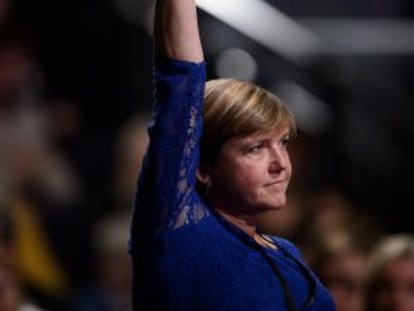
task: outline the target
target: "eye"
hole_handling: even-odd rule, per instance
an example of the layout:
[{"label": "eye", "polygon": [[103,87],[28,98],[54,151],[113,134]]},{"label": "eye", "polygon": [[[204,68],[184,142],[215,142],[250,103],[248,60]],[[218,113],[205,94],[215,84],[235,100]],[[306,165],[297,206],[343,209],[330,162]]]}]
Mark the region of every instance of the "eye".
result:
[{"label": "eye", "polygon": [[258,143],[256,144],[255,144],[249,147],[247,151],[249,152],[247,153],[257,153],[264,147],[263,143]]},{"label": "eye", "polygon": [[285,148],[287,147],[290,141],[290,136],[286,135],[288,136],[283,137],[281,140],[281,145]]}]

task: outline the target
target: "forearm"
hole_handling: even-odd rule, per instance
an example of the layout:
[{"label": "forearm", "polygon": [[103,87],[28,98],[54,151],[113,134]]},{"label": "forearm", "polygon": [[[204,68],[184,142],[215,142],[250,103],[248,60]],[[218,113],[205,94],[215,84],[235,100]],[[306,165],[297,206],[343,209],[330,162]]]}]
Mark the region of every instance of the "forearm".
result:
[{"label": "forearm", "polygon": [[157,0],[154,23],[154,35],[156,52],[166,57],[177,60],[188,61],[197,63],[203,61],[203,53],[199,33],[197,14],[197,10],[195,4],[195,0]]}]

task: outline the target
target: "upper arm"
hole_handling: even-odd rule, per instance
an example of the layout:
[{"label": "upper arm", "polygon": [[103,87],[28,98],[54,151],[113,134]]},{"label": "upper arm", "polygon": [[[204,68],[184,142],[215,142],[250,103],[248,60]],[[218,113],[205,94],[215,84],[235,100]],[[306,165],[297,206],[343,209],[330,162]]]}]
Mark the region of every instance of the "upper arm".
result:
[{"label": "upper arm", "polygon": [[149,126],[149,133],[150,141],[140,175],[135,202],[135,208],[133,220],[132,238],[151,235],[162,230],[171,230],[177,228],[183,224],[197,221],[206,215],[206,211],[195,191],[196,171],[198,167],[199,153],[198,144],[202,128],[202,106],[205,76],[205,67],[204,63],[197,64],[163,59],[156,62],[155,81],[155,104],[153,118]]}]

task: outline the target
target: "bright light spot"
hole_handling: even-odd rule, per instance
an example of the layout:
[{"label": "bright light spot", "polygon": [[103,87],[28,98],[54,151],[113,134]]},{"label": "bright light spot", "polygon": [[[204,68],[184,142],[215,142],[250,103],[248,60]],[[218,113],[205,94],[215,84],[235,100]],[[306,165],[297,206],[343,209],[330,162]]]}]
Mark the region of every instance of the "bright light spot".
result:
[{"label": "bright light spot", "polygon": [[332,125],[334,116],[332,111],[326,103],[316,96],[297,84],[291,81],[285,81],[276,87],[277,91],[275,92],[285,103],[294,115],[299,128],[304,132],[310,135],[315,136],[322,134],[329,130]]},{"label": "bright light spot", "polygon": [[266,2],[259,0],[196,0],[197,4],[200,8],[233,27],[245,35],[257,41],[270,49],[282,54],[286,57],[295,59],[300,58],[307,54],[313,54],[319,51],[320,47],[320,43],[319,38],[310,31],[276,9]]},{"label": "bright light spot", "polygon": [[245,81],[254,81],[256,78],[258,70],[257,69],[257,64],[253,57],[250,54],[243,50],[234,48],[236,49],[228,49],[221,53],[218,58],[215,64],[215,68],[217,76],[222,78],[225,77],[229,77]]}]

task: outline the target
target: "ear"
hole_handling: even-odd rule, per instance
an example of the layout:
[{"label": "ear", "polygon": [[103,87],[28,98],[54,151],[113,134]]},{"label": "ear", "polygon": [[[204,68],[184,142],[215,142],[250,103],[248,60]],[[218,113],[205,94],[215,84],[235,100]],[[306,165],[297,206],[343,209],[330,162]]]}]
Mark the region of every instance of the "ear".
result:
[{"label": "ear", "polygon": [[210,171],[206,165],[200,164],[197,170],[196,175],[197,180],[202,184],[207,185],[211,184],[211,180]]}]

